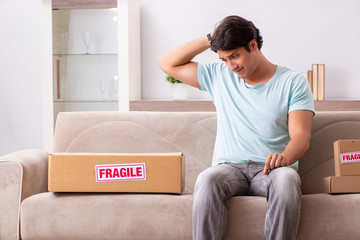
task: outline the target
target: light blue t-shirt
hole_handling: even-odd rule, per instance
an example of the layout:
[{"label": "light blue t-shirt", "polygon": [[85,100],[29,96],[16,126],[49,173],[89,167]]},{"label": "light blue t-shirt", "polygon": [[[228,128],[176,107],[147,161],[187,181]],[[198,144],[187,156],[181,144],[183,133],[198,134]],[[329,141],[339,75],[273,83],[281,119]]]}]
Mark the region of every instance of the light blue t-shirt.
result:
[{"label": "light blue t-shirt", "polygon": [[[315,112],[313,99],[310,87],[305,76],[278,65],[274,75],[267,83],[254,86],[249,85],[223,63],[212,63],[210,64],[198,64],[198,80],[202,90],[209,92],[213,100],[217,113],[217,132],[212,165],[216,165],[225,162],[242,162],[251,160],[264,163],[269,153],[281,153],[285,148],[290,140],[288,129],[288,113],[295,110],[309,110]],[[291,166],[297,170],[298,164],[297,162]]]}]

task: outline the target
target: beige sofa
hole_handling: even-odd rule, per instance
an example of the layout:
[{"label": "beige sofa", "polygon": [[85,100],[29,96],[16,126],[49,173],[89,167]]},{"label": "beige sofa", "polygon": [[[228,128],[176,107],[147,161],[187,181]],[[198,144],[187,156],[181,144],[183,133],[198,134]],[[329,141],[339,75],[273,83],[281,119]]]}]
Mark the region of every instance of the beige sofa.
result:
[{"label": "beige sofa", "polygon": [[[212,112],[173,113],[145,112],[83,112],[81,113],[62,113],[58,116],[54,141],[54,152],[116,152],[183,152],[186,158],[186,170],[185,191],[180,195],[170,194],[80,193],[55,193],[47,192],[47,169],[48,153],[41,150],[25,150],[0,157],[0,239],[10,240],[19,238],[26,239],[142,239],[176,239],[183,240],[192,238],[192,193],[197,175],[203,170],[211,165],[212,152],[216,133],[216,115]],[[317,112],[313,122],[311,148],[300,161],[299,172],[301,176],[303,193],[301,219],[297,238],[303,240],[360,239],[360,194],[329,195],[323,193],[323,177],[334,175],[333,158],[333,141],[340,139],[360,138],[360,112]],[[266,202],[264,198],[243,196],[231,198],[227,234],[228,239],[262,239]]]}]

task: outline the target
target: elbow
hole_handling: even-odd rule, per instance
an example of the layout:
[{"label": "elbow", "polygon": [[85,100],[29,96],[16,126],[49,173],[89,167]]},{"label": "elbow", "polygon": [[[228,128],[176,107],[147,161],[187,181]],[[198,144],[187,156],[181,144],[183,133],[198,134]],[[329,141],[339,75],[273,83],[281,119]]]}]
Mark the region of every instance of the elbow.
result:
[{"label": "elbow", "polygon": [[303,152],[307,152],[309,150],[310,146],[310,142],[308,142],[305,147],[305,151]]},{"label": "elbow", "polygon": [[304,154],[309,150],[310,146],[310,136],[308,142],[307,140],[304,146],[304,152],[303,150]]},{"label": "elbow", "polygon": [[163,56],[159,58],[158,61],[158,65],[163,72],[167,73],[168,65],[167,67],[166,61]]}]

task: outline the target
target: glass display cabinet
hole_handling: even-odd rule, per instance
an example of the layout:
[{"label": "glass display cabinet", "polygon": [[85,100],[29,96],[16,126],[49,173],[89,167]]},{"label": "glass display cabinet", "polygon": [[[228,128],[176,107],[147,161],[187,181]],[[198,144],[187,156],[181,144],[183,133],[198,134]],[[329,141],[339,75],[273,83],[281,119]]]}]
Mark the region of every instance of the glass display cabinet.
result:
[{"label": "glass display cabinet", "polygon": [[54,111],[55,117],[59,111],[118,110],[118,69],[117,24],[117,8],[109,9],[53,9],[53,87]]},{"label": "glass display cabinet", "polygon": [[73,1],[63,0],[52,0],[52,47],[53,77],[52,86],[54,122],[59,112],[68,111],[129,111],[130,100],[137,100],[141,99],[140,66],[140,23],[139,2],[135,0],[113,0],[99,1],[77,0]]}]

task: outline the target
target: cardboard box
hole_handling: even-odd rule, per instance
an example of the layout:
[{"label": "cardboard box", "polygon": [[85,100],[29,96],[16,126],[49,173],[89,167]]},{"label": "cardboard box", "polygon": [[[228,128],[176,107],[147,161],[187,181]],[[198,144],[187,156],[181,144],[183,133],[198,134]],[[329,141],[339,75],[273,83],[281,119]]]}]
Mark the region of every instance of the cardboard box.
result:
[{"label": "cardboard box", "polygon": [[63,154],[49,154],[48,189],[51,192],[131,192],[154,193],[173,193],[180,194],[184,188],[184,157],[182,153],[120,154],[89,154],[85,153],[69,154]]},{"label": "cardboard box", "polygon": [[334,143],[334,154],[335,176],[360,176],[360,140],[340,140],[335,142]]},{"label": "cardboard box", "polygon": [[327,193],[360,193],[360,176],[332,176],[324,178],[324,192]]}]

